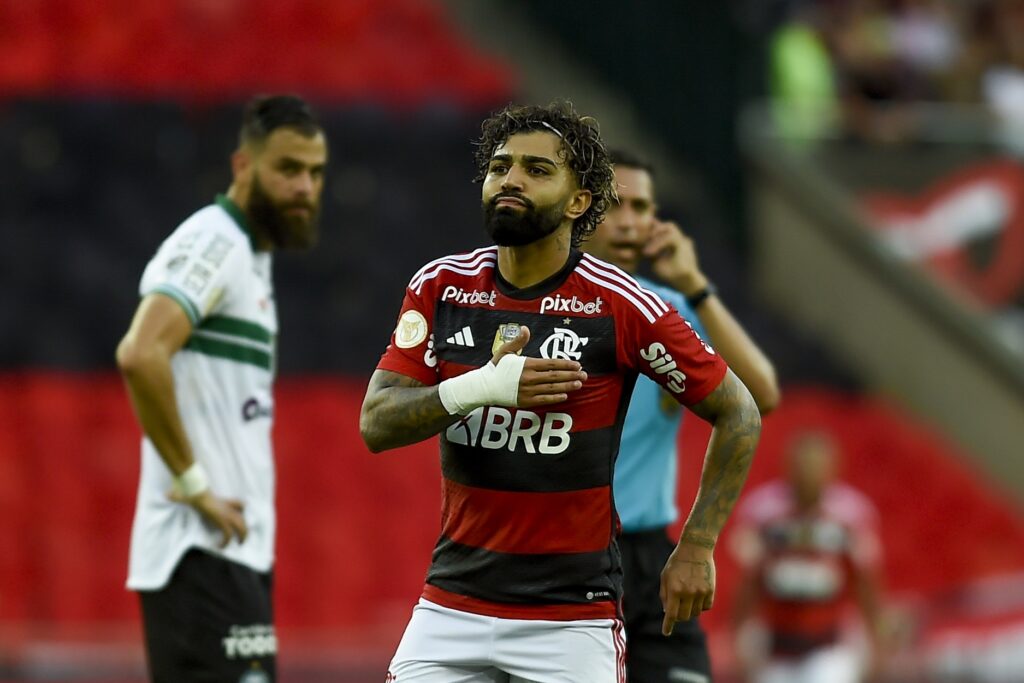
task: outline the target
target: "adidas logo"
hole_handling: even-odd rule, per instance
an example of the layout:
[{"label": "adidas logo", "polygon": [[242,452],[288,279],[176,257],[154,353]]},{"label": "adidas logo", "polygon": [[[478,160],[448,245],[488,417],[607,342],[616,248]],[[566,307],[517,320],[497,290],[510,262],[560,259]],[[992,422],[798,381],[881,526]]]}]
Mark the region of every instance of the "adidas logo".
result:
[{"label": "adidas logo", "polygon": [[465,326],[458,332],[446,339],[447,343],[459,346],[474,347],[474,341],[471,329],[469,326]]}]

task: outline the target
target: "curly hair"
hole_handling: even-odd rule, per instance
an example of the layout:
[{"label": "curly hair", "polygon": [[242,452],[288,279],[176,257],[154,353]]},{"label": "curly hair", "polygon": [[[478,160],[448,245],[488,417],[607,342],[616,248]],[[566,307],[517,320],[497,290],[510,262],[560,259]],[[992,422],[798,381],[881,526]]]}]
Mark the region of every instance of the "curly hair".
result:
[{"label": "curly hair", "polygon": [[561,158],[571,170],[580,188],[591,191],[592,201],[587,211],[574,221],[572,229],[572,246],[577,247],[597,229],[611,203],[616,200],[613,168],[609,154],[601,138],[598,122],[592,117],[580,115],[569,101],[557,101],[545,106],[511,104],[487,118],[481,126],[482,136],[476,143],[475,160],[477,167],[476,182],[482,182],[486,175],[493,153],[513,135],[538,131],[552,133],[561,139]]}]

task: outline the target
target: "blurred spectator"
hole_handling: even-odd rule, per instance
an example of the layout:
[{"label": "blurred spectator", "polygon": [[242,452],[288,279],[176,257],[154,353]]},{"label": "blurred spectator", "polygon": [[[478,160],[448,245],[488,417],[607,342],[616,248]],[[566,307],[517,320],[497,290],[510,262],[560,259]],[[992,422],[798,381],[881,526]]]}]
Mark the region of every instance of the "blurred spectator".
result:
[{"label": "blurred spectator", "polygon": [[876,531],[876,513],[872,504],[860,493],[836,480],[837,455],[835,443],[825,434],[813,433],[798,437],[789,454],[787,478],[766,483],[748,494],[737,512],[739,527],[733,536],[733,548],[743,573],[736,601],[737,652],[739,663],[751,680],[760,683],[852,683],[860,679],[864,668],[848,617],[850,602],[856,602],[873,643],[873,652],[878,652],[878,575],[881,548]]},{"label": "blurred spectator", "polygon": [[998,139],[1010,150],[1019,155],[1024,153],[1024,3],[1020,0],[999,0],[988,7],[979,7],[980,14],[978,42],[990,46],[986,54],[989,58],[983,66],[980,76],[980,93],[984,102],[996,116],[999,122]]},{"label": "blurred spectator", "polygon": [[814,139],[828,132],[833,128],[838,111],[837,91],[832,60],[820,28],[821,13],[816,7],[796,8],[790,21],[783,24],[772,38],[770,46],[771,90],[773,95],[775,123],[786,137],[792,139]]}]

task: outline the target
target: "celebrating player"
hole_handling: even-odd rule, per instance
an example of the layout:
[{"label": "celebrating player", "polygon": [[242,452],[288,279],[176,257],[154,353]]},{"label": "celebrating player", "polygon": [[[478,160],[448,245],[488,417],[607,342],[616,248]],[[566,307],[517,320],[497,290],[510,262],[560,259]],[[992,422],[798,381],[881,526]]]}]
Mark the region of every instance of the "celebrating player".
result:
[{"label": "celebrating player", "polygon": [[715,582],[713,552],[720,532],[740,492],[760,433],[760,416],[751,395],[720,358],[673,309],[623,271],[577,250],[579,245],[596,228],[614,196],[613,169],[593,118],[579,116],[570,105],[510,106],[485,120],[477,154],[485,227],[496,246],[429,262],[410,280],[395,333],[367,388],[360,423],[363,439],[375,453],[440,435],[443,488],[442,528],[424,590],[390,666],[389,678],[398,681],[507,681],[611,683],[624,680],[624,646],[620,616],[621,564],[615,538],[619,529],[610,489],[619,436],[637,373],[649,375],[675,399],[714,424],[699,492],[682,534],[662,573],[663,633],[713,605]]},{"label": "celebrating player", "polygon": [[117,350],[117,359],[143,432],[142,468],[132,535],[128,587],[140,593],[150,679],[160,683],[191,681],[272,681],[275,676],[276,647],[270,591],[275,527],[274,468],[271,444],[272,392],[277,318],[271,279],[271,250],[287,247],[310,247],[315,241],[327,151],[324,134],[305,102],[294,96],[254,99],[245,110],[238,149],[232,156],[233,181],[227,193],[188,218],[166,239],[144,271],[140,288],[142,299],[130,327]]}]

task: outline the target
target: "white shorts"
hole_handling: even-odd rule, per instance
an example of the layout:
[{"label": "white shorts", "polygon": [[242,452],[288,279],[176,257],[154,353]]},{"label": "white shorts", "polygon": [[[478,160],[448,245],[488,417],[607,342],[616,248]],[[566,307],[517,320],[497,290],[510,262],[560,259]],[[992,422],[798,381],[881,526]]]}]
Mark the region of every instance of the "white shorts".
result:
[{"label": "white shorts", "polygon": [[508,619],[484,616],[447,608],[420,598],[390,665],[386,681],[397,683],[595,683],[625,683],[625,636],[621,621],[614,619],[562,621]]},{"label": "white shorts", "polygon": [[857,652],[852,648],[842,645],[836,645],[831,647],[815,650],[801,658],[790,660],[769,660],[755,677],[756,683],[856,683],[861,680],[861,663]]}]

